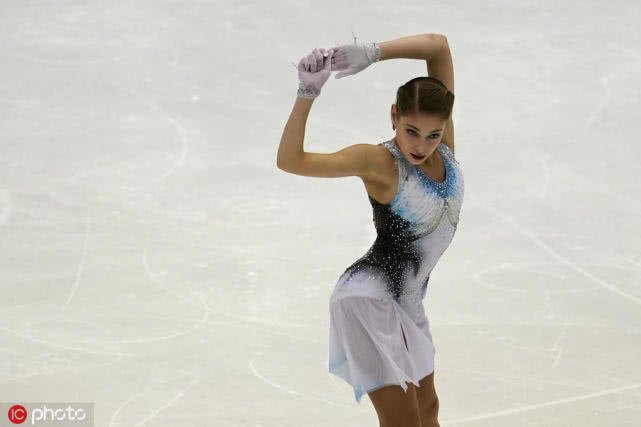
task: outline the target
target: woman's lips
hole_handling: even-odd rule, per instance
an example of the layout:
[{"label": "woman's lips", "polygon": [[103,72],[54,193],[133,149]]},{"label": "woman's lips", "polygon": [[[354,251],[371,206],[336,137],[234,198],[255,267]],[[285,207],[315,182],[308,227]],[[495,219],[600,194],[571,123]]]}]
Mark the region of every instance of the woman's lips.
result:
[{"label": "woman's lips", "polygon": [[414,159],[419,160],[420,160],[424,159],[425,155],[420,156],[413,153],[410,153]]}]

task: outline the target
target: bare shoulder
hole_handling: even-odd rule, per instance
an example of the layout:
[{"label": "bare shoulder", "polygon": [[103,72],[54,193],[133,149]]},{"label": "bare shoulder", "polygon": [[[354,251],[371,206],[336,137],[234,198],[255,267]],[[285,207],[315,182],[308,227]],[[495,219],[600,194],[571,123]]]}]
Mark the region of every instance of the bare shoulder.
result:
[{"label": "bare shoulder", "polygon": [[363,178],[364,185],[369,196],[381,203],[388,203],[394,198],[398,184],[398,168],[396,165],[397,160],[393,154],[387,148],[382,145],[376,145],[371,153],[370,160],[370,174],[368,178]]},{"label": "bare shoulder", "polygon": [[368,177],[369,182],[373,184],[385,187],[389,187],[394,174],[392,173],[396,170],[395,163],[395,157],[389,150],[382,145],[374,145],[374,149],[371,151],[370,160],[370,173]]}]

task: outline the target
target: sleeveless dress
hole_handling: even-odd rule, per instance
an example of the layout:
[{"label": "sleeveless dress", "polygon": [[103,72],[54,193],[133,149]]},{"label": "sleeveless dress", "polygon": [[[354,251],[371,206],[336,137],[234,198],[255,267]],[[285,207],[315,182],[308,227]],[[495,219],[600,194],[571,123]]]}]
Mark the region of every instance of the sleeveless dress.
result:
[{"label": "sleeveless dress", "polygon": [[394,157],[399,179],[396,195],[390,203],[383,204],[368,196],[373,209],[373,219],[377,234],[375,241],[366,253],[347,268],[338,279],[330,298],[329,352],[328,371],[353,386],[356,402],[360,403],[362,395],[388,385],[400,385],[405,392],[410,382],[419,387],[419,380],[434,371],[435,349],[423,303],[431,271],[452,240],[456,230],[464,193],[464,179],[459,163],[447,145],[441,142],[437,147],[445,166],[446,176],[443,182],[436,181],[406,159],[393,139],[378,144],[388,149]]}]

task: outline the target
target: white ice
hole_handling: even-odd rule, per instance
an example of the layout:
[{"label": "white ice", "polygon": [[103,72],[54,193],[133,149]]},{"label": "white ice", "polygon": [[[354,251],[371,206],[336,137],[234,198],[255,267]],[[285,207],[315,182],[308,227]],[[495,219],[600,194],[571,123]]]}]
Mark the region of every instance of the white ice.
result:
[{"label": "white ice", "polygon": [[[276,168],[276,154],[283,129],[295,101],[298,78],[292,63],[317,48],[353,42],[386,41],[423,32],[447,35],[455,67],[455,146],[465,176],[466,192],[456,236],[432,274],[425,302],[436,349],[435,383],[440,402],[440,426],[596,426],[637,427],[641,425],[641,118],[641,4],[637,1],[601,2],[447,1],[371,2],[75,1],[2,0],[0,12],[0,402],[95,402],[95,426],[378,426],[378,418],[368,397],[356,405],[350,385],[327,373],[328,298],[341,272],[368,249],[375,237],[371,208],[359,178],[323,179],[291,175]],[[328,80],[308,117],[304,149],[329,154],[354,143],[377,143],[392,138],[390,111],[398,85],[427,72],[424,60],[398,59],[379,62],[355,76]]]}]

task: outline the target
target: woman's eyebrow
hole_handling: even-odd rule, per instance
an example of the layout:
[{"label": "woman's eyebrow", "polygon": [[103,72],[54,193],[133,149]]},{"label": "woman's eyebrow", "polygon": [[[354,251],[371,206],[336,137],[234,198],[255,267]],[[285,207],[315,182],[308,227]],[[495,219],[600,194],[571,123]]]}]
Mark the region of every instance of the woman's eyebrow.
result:
[{"label": "woman's eyebrow", "polygon": [[[417,127],[410,124],[408,124],[408,126],[412,127],[417,130],[419,131],[421,130]],[[435,129],[431,132],[434,132],[444,130],[441,128],[437,128],[439,129]]]}]

